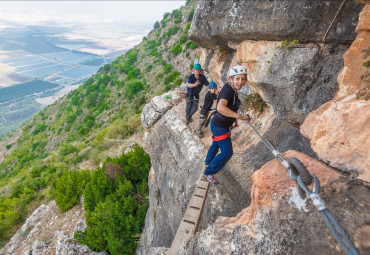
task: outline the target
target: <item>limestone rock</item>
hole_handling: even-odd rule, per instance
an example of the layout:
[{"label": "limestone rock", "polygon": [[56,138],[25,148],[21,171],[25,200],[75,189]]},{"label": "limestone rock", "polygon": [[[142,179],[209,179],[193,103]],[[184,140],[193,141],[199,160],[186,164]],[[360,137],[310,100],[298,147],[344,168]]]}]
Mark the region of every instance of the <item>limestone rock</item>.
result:
[{"label": "limestone rock", "polygon": [[108,255],[108,253],[104,252],[92,252],[86,245],[82,245],[80,244],[75,240],[64,233],[62,232],[58,232],[57,235],[56,251],[55,254],[58,255],[88,255],[92,254],[101,255]]},{"label": "limestone rock", "polygon": [[149,128],[151,126],[167,111],[175,104],[178,103],[181,98],[183,93],[171,91],[160,96],[157,96],[152,99],[150,103],[146,104],[142,112],[141,119],[142,123],[145,128]]},{"label": "limestone rock", "polygon": [[[203,47],[215,49],[220,48],[228,49],[233,48],[244,40],[269,40],[273,41],[294,40],[300,40],[321,42],[326,32],[341,4],[341,1],[313,1],[309,0],[289,1],[282,0],[276,1],[263,0],[259,1],[236,0],[230,1],[223,1],[204,0],[200,1],[194,14],[194,18],[189,33],[189,38],[196,43]],[[354,27],[357,22],[358,15],[363,6],[350,1],[346,1],[329,31],[326,37],[326,42],[345,43],[351,42],[355,38]]]},{"label": "limestone rock", "polygon": [[362,13],[357,29],[360,33],[349,49],[344,55],[344,67],[338,77],[340,88],[335,98],[309,114],[301,128],[302,134],[311,140],[312,147],[319,157],[332,166],[348,172],[362,180],[370,182],[370,142],[368,138],[370,135],[370,102],[367,98],[369,93],[370,75],[369,67],[365,67],[363,63],[370,60],[369,47],[368,43],[370,39],[370,20],[363,17],[369,17],[370,13],[370,6],[367,4]]},{"label": "limestone rock", "polygon": [[370,49],[369,45],[370,37],[370,22],[369,18],[365,19],[364,17],[369,17],[370,13],[370,8],[368,4],[360,15],[364,18],[361,18],[356,30],[359,33],[356,39],[348,50],[343,56],[344,60],[344,67],[341,71],[338,77],[338,81],[340,85],[340,88],[336,98],[340,98],[355,93],[359,89],[363,87],[369,88],[370,80],[370,66],[364,66],[365,61],[370,61]]},{"label": "limestone rock", "polygon": [[282,42],[266,41],[245,41],[238,46],[236,54],[238,62],[246,66],[248,73],[248,83],[254,90],[260,94],[263,98],[273,109],[278,118],[289,122],[298,127],[302,123],[309,112],[316,109],[324,103],[332,99],[338,89],[338,84],[336,78],[339,71],[343,66],[342,59],[343,54],[348,48],[348,46],[342,45],[322,45],[322,48],[312,44],[297,45],[293,44],[291,48],[287,49],[281,49]]},{"label": "limestone rock", "polygon": [[79,244],[73,237],[75,231],[83,231],[86,226],[84,220],[84,215],[82,207],[79,205],[74,207],[67,212],[62,214],[60,213],[55,201],[52,201],[47,204],[43,204],[37,208],[27,220],[21,228],[1,250],[0,254],[11,255],[15,254],[40,255],[57,254],[64,255],[68,254],[73,255],[85,254],[92,255],[99,254],[103,255],[108,253],[103,252],[99,253],[91,251],[87,246]]},{"label": "limestone rock", "polygon": [[135,145],[135,143],[130,143],[127,147],[124,152],[124,154],[126,154],[133,150],[133,149]]},{"label": "limestone rock", "polygon": [[301,133],[311,139],[311,144],[314,151],[318,154],[320,158],[332,166],[342,170],[347,171],[355,176],[366,181],[370,182],[370,142],[368,138],[370,135],[370,105],[369,101],[357,100],[352,95],[341,100],[327,103],[314,112],[309,115],[302,126]]},{"label": "limestone rock", "polygon": [[29,251],[30,254],[35,255],[41,255],[46,253],[47,247],[45,243],[37,240],[33,243],[32,248],[33,249]]},{"label": "limestone rock", "polygon": [[[180,223],[189,200],[195,187],[196,181],[204,169],[204,158],[211,140],[209,129],[205,129],[205,137],[200,139],[193,135],[190,129],[194,129],[196,122],[186,126],[184,114],[185,102],[183,101],[166,112],[145,134],[145,140],[152,162],[149,178],[149,199],[150,206],[146,217],[145,228],[141,237],[140,246],[137,251],[138,254],[154,254],[153,248],[162,247],[169,247]],[[252,182],[250,175],[274,157],[259,139],[252,129],[245,122],[241,122],[239,127],[233,130],[232,138],[234,145],[234,156],[224,169],[217,174],[221,184],[211,187],[204,210],[199,229],[205,229],[220,216],[233,217],[250,203],[250,189]],[[301,135],[298,129],[288,123],[275,119],[272,109],[267,109],[260,117],[252,122],[259,132],[272,142],[279,145],[278,149],[285,150],[292,147],[314,155],[313,151],[307,146],[308,140]],[[199,112],[192,118],[197,119]]]},{"label": "limestone rock", "polygon": [[293,44],[289,50],[281,48],[282,41],[254,41],[246,40],[236,47],[236,52],[223,50],[203,50],[203,64],[210,75],[211,79],[222,86],[227,82],[226,78],[230,68],[238,63],[247,66],[248,80],[247,84],[251,87],[253,92],[258,92],[274,111],[278,119],[290,122],[294,126],[299,127],[303,122],[308,113],[316,109],[333,98],[338,88],[338,83],[336,80],[338,73],[343,66],[343,54],[348,49],[348,45],[321,45],[320,47],[316,44]]},{"label": "limestone rock", "polygon": [[[137,254],[154,254],[152,248],[161,247],[170,247],[173,238],[176,232],[192,194],[195,188],[197,180],[204,169],[204,164],[205,150],[204,146],[199,140],[185,124],[184,110],[185,104],[184,99],[180,104],[167,111],[147,132],[146,137],[146,145],[151,158],[152,166],[149,177],[149,202],[150,206],[146,216],[145,227],[141,236],[140,244],[137,250]],[[214,221],[218,215],[230,216],[234,215],[248,204],[248,194],[244,192],[241,186],[233,176],[226,173],[222,173],[223,184],[217,187],[211,187],[212,194],[209,195],[207,199],[203,217],[200,224],[200,229],[203,229]]]},{"label": "limestone rock", "polygon": [[[309,200],[301,201],[295,188],[296,184],[288,179],[286,171],[276,159],[265,165],[253,175],[252,201],[250,206],[233,218],[221,217],[215,223],[199,233],[187,244],[180,254],[308,254],[345,254],[342,250],[327,226],[324,219]],[[320,195],[329,210],[345,229],[361,254],[369,253],[369,248],[364,241],[368,232],[364,227],[370,216],[368,212],[370,208],[368,193],[365,186],[351,184],[351,180],[342,176],[318,161],[312,159],[301,153],[293,151],[289,151],[283,154],[285,158],[294,157],[299,159],[309,171],[317,176],[321,183],[321,190]]]}]

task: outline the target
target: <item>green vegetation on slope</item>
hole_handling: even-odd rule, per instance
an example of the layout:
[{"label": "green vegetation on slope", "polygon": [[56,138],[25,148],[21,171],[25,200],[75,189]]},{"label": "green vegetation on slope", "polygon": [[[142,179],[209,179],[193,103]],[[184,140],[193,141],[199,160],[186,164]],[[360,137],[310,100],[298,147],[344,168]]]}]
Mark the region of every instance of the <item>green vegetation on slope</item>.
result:
[{"label": "green vegetation on slope", "polygon": [[[0,242],[3,243],[11,237],[24,221],[30,205],[36,201],[56,199],[61,210],[65,211],[78,202],[78,198],[94,179],[94,173],[79,170],[81,165],[92,164],[97,168],[98,164],[104,161],[109,153],[117,153],[115,149],[125,144],[125,139],[141,129],[140,115],[145,104],[154,96],[179,86],[186,74],[180,74],[177,67],[165,60],[185,58],[188,66],[194,60],[189,58],[192,49],[187,47],[187,35],[191,24],[187,18],[195,2],[191,2],[180,11],[176,10],[171,13],[166,13],[159,25],[150,32],[143,42],[109,64],[104,66],[93,76],[77,89],[35,115],[33,119],[22,126],[22,133],[16,143],[3,138],[4,148],[10,152],[0,164]],[[138,190],[140,196],[145,198],[143,191],[146,184],[142,180],[140,185],[127,173],[118,181],[110,182],[113,197],[119,201],[117,206],[122,206],[123,197],[117,197],[116,191],[118,183],[122,182],[123,190],[129,189],[125,182],[130,181],[135,190],[133,194]],[[98,244],[92,243],[92,233],[87,232],[79,239],[97,250],[108,248],[112,253],[121,249],[112,246],[112,236],[115,230],[107,234],[105,241]],[[172,53],[170,40],[182,45],[181,52]],[[141,225],[134,223],[133,228],[127,226],[127,232],[140,233]],[[145,218],[144,203],[132,211]],[[95,215],[95,209],[91,209],[91,215]],[[69,191],[64,196],[63,189]],[[128,241],[131,248],[132,241]]]},{"label": "green vegetation on slope", "polygon": [[83,193],[87,227],[85,232],[76,232],[75,238],[95,251],[109,251],[110,254],[134,254],[137,240],[141,232],[144,225],[146,212],[149,206],[148,199],[148,175],[150,168],[150,160],[149,155],[145,153],[143,149],[136,145],[131,152],[124,154],[119,158],[108,159],[103,165],[103,167],[92,173],[91,181],[87,183]]}]

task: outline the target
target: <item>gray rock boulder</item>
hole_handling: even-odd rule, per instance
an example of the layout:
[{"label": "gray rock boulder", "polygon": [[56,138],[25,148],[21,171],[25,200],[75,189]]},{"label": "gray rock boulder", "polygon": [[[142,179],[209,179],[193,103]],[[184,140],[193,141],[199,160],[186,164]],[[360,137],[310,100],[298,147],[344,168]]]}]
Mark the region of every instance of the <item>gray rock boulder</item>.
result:
[{"label": "gray rock boulder", "polygon": [[142,112],[141,119],[142,123],[145,128],[149,128],[151,126],[164,114],[170,109],[173,105],[178,103],[184,95],[184,93],[182,92],[177,92],[171,91],[159,96],[157,96],[152,99],[151,102],[145,105]]},{"label": "gray rock boulder", "polygon": [[[293,1],[285,0],[272,1],[268,0],[253,1],[245,0],[220,1],[212,0],[201,0],[197,7],[189,33],[189,38],[196,43],[207,48],[231,48],[245,40],[272,40],[276,41],[293,40],[299,40],[321,42],[324,36],[341,5],[342,1],[302,0]],[[346,43],[350,43],[355,37],[354,29],[358,19],[358,15],[364,5],[357,4],[353,1],[346,1],[335,20],[326,37],[326,42]]]}]

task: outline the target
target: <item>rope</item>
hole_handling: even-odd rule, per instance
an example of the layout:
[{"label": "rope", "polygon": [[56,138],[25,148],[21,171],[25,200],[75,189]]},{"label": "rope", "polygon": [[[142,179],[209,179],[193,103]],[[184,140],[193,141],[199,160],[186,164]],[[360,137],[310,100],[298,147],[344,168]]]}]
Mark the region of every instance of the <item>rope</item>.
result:
[{"label": "rope", "polygon": [[343,228],[339,224],[332,215],[326,208],[318,193],[319,193],[319,181],[315,175],[311,174],[313,180],[313,184],[312,193],[304,183],[301,176],[298,176],[297,181],[298,186],[301,187],[312,201],[314,206],[320,211],[325,219],[328,226],[335,237],[347,255],[357,255],[359,254]]},{"label": "rope", "polygon": [[327,224],[335,237],[342,247],[346,253],[346,254],[351,255],[357,255],[359,254],[354,246],[350,240],[348,236],[344,230],[338,223],[332,215],[328,210],[325,209],[321,211],[321,212],[325,219]]},{"label": "rope", "polygon": [[[307,186],[304,182],[300,173],[293,173],[291,164],[285,160],[283,156],[274,148],[268,140],[264,139],[249,121],[246,121],[252,128],[261,139],[264,143],[272,152],[276,158],[280,161],[284,168],[288,171],[288,175],[290,179],[297,182],[297,187],[299,192],[302,193],[302,200],[304,191],[312,201],[314,206],[321,212],[325,219],[328,226],[335,237],[347,255],[359,255],[355,247],[344,230],[326,208],[318,193],[319,193],[320,186],[318,178],[314,175],[310,174],[313,180],[312,190],[309,190]],[[304,170],[308,174],[309,174],[306,168],[302,165],[304,169],[300,169],[300,171]],[[240,111],[244,114],[242,110],[240,107]]]},{"label": "rope", "polygon": [[346,0],[343,0],[341,5],[338,10],[333,19],[324,36],[322,40],[323,44],[325,41],[326,37],[334,22],[337,17],[337,16],[342,8]]}]

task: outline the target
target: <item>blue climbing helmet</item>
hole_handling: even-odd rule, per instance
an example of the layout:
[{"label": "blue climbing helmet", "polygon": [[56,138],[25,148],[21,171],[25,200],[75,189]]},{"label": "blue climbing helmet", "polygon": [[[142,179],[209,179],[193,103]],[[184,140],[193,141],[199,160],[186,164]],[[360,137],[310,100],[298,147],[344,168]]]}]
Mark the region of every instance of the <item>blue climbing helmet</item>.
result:
[{"label": "blue climbing helmet", "polygon": [[217,84],[215,82],[211,82],[209,85],[209,89],[217,88]]},{"label": "blue climbing helmet", "polygon": [[201,66],[198,62],[197,64],[195,64],[193,68],[195,69],[193,70],[201,70]]}]

